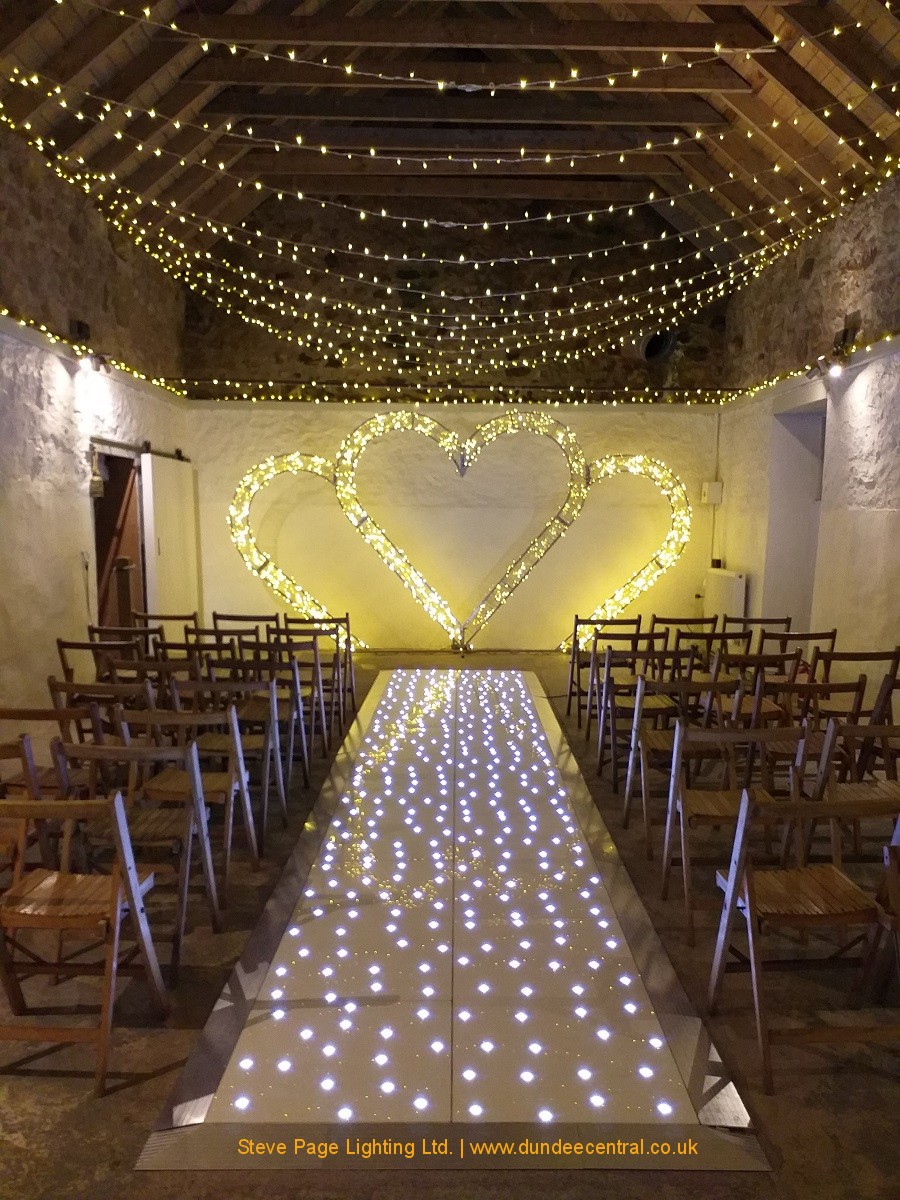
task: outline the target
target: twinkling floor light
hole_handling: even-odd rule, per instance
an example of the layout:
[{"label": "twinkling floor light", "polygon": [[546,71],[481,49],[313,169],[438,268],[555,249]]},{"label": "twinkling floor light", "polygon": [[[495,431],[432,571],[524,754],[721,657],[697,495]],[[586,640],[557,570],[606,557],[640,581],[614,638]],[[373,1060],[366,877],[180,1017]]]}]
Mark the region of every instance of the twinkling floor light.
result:
[{"label": "twinkling floor light", "polygon": [[[249,509],[256,494],[281,474],[312,473],[332,484],[345,517],[388,568],[397,576],[426,614],[444,629],[454,646],[467,646],[523,582],[580,515],[591,485],[623,473],[650,480],[668,502],[671,510],[671,526],[651,559],[593,611],[592,620],[609,620],[621,613],[677,561],[690,539],[692,512],[684,485],[665,463],[644,455],[609,455],[589,465],[571,429],[545,413],[512,411],[480,425],[466,440],[431,418],[408,409],[372,417],[343,440],[333,461],[297,452],[267,459],[250,469],[239,482],[228,511],[231,538],[248,569],[302,616],[324,619],[327,608],[281,568],[259,547],[252,529]],[[356,476],[364,453],[372,443],[398,431],[426,437],[444,451],[461,476],[476,462],[484,450],[499,438],[518,433],[536,434],[556,442],[565,457],[569,478],[566,499],[525,550],[507,566],[500,579],[465,618],[460,619],[445,600],[367,512],[358,494]]]},{"label": "twinkling floor light", "polygon": [[517,672],[395,671],[384,691],[350,778],[250,1019],[240,1036],[206,1118],[213,1122],[532,1122],[536,1124],[598,1120],[623,1123],[697,1122],[697,1118],[577,821],[523,677]]}]

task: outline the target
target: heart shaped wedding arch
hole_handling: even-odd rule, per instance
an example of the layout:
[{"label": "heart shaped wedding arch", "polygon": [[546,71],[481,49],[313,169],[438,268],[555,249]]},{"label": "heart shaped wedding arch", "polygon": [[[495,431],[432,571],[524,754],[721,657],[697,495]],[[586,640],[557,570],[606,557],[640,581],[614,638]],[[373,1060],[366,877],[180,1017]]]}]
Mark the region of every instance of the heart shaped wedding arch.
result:
[{"label": "heart shaped wedding arch", "polygon": [[[345,516],[391,571],[397,575],[426,613],[446,631],[454,646],[467,646],[579,516],[591,485],[624,472],[651,480],[671,507],[671,526],[651,559],[594,609],[590,619],[600,621],[614,618],[671,567],[683,551],[690,537],[691,509],[683,483],[663,462],[643,455],[609,455],[588,464],[572,430],[545,413],[510,412],[481,424],[467,439],[417,411],[401,410],[371,418],[344,439],[334,460],[296,452],[270,457],[250,469],[240,480],[227,515],[232,538],[248,569],[299,614],[317,619],[329,616],[326,607],[273,561],[257,543],[250,521],[251,502],[258,492],[281,474],[314,473],[332,485]],[[360,461],[369,445],[395,431],[426,437],[443,450],[461,477],[478,459],[483,450],[499,438],[526,432],[549,438],[561,448],[570,476],[565,501],[523,553],[513,560],[470,614],[462,620],[367,512],[358,495],[356,476]]]}]

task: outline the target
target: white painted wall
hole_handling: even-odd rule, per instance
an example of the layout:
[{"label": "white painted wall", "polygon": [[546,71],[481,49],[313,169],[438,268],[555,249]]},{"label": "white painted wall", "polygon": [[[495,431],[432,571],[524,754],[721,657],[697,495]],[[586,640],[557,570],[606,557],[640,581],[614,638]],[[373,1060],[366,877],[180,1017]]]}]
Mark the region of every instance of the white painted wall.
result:
[{"label": "white painted wall", "polygon": [[[853,649],[879,649],[900,642],[900,352],[828,382],[829,392],[821,514],[811,622],[815,628],[835,627],[850,634]],[[839,638],[839,647],[846,646],[847,637]]]},{"label": "white painted wall", "polygon": [[[550,441],[525,434],[497,442],[461,481],[438,449],[410,435],[397,434],[368,450],[359,470],[360,494],[369,511],[464,616],[499,576],[515,548],[522,548],[556,510],[566,489],[562,455]],[[409,594],[347,523],[328,484],[314,477],[281,478],[254,499],[252,515],[259,542],[272,558],[334,611],[350,610],[361,637],[374,646],[442,648],[448,636],[422,612]],[[586,614],[650,557],[668,528],[669,506],[648,481],[631,478],[607,481],[594,488],[577,523],[476,639],[481,647],[551,648],[568,632],[575,610]],[[270,455],[293,451],[332,456],[345,436],[380,409],[376,406],[246,405],[199,406],[191,418],[190,453],[198,468],[204,601],[207,609],[271,611],[277,602],[262,582],[249,575],[231,543],[224,517],[236,484],[246,469]],[[636,611],[692,614],[700,612],[699,590],[710,553],[711,511],[699,505],[700,484],[713,473],[716,412],[703,408],[644,409],[626,406],[550,410],[574,430],[589,460],[610,453],[646,453],[662,459],[685,481],[695,513],[694,536],[683,558],[636,607]],[[495,406],[429,407],[428,413],[464,435],[503,410]]]},{"label": "white painted wall", "polygon": [[[75,364],[11,321],[0,320],[0,535],[3,569],[0,585],[0,703],[44,705],[49,702],[45,677],[59,668],[55,637],[83,638],[88,620],[95,620],[96,604],[92,504],[88,491],[90,472],[89,438],[100,435],[132,443],[148,439],[166,449],[184,442],[185,409],[159,390],[121,375],[78,371]],[[81,553],[89,555],[89,570],[82,569]]]},{"label": "white painted wall", "polygon": [[[722,409],[719,466],[725,501],[717,512],[715,543],[727,567],[749,574],[748,615],[793,615],[795,630],[838,628],[838,649],[882,649],[900,642],[900,354],[895,352],[816,385],[791,384]],[[814,499],[819,466],[815,418],[807,415],[809,396],[825,396],[825,441],[820,503]]]}]

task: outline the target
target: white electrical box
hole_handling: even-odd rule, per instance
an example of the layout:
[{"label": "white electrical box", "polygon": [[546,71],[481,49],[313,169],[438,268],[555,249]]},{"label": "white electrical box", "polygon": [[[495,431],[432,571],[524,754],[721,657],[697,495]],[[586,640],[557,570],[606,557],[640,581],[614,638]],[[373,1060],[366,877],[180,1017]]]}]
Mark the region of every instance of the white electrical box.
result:
[{"label": "white electrical box", "polygon": [[704,481],[701,486],[701,503],[708,505],[718,505],[722,503],[723,499],[723,483],[720,481]]}]

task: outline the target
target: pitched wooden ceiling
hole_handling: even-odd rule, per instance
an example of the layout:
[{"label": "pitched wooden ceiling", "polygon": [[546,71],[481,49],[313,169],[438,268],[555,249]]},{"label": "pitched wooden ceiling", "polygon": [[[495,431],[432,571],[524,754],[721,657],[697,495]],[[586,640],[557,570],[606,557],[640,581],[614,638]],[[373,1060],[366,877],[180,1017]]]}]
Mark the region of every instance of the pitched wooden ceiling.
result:
[{"label": "pitched wooden ceiling", "polygon": [[159,0],[4,0],[0,5],[3,117],[88,190],[105,214],[210,301],[340,365],[363,359],[379,367],[490,378],[515,345],[559,366],[579,343],[603,351],[688,314],[738,285],[844,204],[893,172],[899,147],[900,21],[882,0],[696,4],[688,0],[632,0],[627,4],[389,0]]}]

